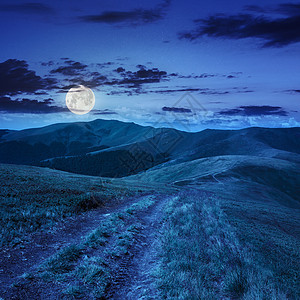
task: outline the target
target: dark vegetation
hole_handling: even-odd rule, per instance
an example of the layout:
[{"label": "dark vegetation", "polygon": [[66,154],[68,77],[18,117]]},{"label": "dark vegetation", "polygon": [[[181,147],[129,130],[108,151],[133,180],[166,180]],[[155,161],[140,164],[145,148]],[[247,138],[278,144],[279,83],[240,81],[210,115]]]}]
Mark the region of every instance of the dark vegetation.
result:
[{"label": "dark vegetation", "polygon": [[46,167],[54,168],[61,170],[78,173],[79,174],[86,174],[95,176],[112,177],[121,177],[131,175],[151,168],[166,161],[166,155],[158,155],[154,156],[150,153],[143,151],[136,151],[132,152],[127,150],[116,150],[112,151],[106,151],[94,154],[76,156],[65,158],[64,157],[51,159],[51,160],[44,161],[39,165]]}]

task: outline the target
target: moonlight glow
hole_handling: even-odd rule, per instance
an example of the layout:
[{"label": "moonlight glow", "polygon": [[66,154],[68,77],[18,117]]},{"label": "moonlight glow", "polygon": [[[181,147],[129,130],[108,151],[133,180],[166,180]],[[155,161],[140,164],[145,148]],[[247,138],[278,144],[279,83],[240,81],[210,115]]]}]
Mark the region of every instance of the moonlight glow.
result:
[{"label": "moonlight glow", "polygon": [[92,110],[95,104],[95,97],[93,91],[89,88],[86,87],[82,85],[79,85],[79,86],[71,88],[68,92],[66,96],[66,104],[69,110],[74,113],[80,115],[86,114]]}]

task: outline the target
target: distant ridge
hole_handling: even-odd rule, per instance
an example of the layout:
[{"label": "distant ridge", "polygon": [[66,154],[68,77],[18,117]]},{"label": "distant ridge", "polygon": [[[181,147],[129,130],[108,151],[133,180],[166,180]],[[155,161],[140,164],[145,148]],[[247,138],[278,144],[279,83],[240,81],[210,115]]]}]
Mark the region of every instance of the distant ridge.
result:
[{"label": "distant ridge", "polygon": [[45,127],[16,131],[0,130],[0,163],[22,164],[42,166],[88,175],[95,175],[111,177],[122,177],[138,173],[154,167],[158,168],[161,164],[168,165],[210,157],[228,155],[243,155],[275,158],[293,162],[300,162],[300,128],[286,128],[282,129],[260,128],[255,127],[238,130],[215,130],[209,129],[194,133],[190,133],[168,128],[156,128],[118,121],[98,119],[90,122],[62,123],[50,125]]}]

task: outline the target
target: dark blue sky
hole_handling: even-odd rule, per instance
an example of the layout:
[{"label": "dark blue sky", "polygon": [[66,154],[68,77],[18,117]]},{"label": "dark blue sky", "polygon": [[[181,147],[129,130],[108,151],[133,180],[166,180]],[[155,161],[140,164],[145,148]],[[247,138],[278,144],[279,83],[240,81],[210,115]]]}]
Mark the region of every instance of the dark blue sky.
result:
[{"label": "dark blue sky", "polygon": [[[207,2],[198,0],[132,1],[93,0],[83,1],[64,1],[60,0],[42,1],[2,0],[0,6],[1,46],[0,55],[0,128],[18,129],[41,126],[59,122],[84,121],[100,118],[135,122],[143,125],[166,126],[189,130],[200,130],[206,128],[239,128],[252,126],[283,127],[299,126],[300,118],[299,106],[300,88],[300,1],[260,1],[232,1],[212,0]],[[65,108],[65,95],[69,88],[78,84],[83,84],[93,89],[96,97],[95,109],[85,116],[76,116]]]}]

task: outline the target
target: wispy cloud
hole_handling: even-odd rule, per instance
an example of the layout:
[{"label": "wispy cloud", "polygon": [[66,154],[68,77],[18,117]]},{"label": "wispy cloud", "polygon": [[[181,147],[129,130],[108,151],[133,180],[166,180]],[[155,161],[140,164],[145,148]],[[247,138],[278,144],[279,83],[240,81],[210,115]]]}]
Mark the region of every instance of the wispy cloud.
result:
[{"label": "wispy cloud", "polygon": [[254,106],[248,105],[250,106],[241,106],[237,108],[224,110],[223,110],[217,113],[220,115],[233,116],[256,116],[271,115],[286,116],[288,115],[287,111],[282,108],[283,107],[274,106],[270,106],[266,105],[262,106]]},{"label": "wispy cloud", "polygon": [[86,70],[87,66],[87,65],[81,63],[70,60],[66,60],[65,63],[67,65],[61,66],[59,67],[50,71],[51,75],[52,74],[58,73],[66,76],[73,76],[82,74],[82,71]]},{"label": "wispy cloud", "polygon": [[162,109],[162,111],[167,112],[182,113],[192,113],[192,110],[187,108],[175,107],[168,107],[164,106]]},{"label": "wispy cloud", "polygon": [[291,94],[299,94],[300,93],[300,89],[291,89],[289,90],[284,90],[283,92]]},{"label": "wispy cloud", "polygon": [[281,3],[283,4],[275,5],[277,6],[272,5],[261,7],[263,6],[253,5],[246,5],[244,8],[245,11],[267,14],[275,14],[273,13],[290,16],[295,16],[300,15],[300,3]]},{"label": "wispy cloud", "polygon": [[129,26],[133,26],[151,23],[155,22],[164,18],[166,14],[167,9],[170,4],[170,0],[166,0],[152,9],[141,9],[141,8],[128,11],[108,11],[93,15],[86,15],[79,18],[82,21],[86,22],[95,23],[120,24]]},{"label": "wispy cloud", "polygon": [[92,111],[93,115],[117,115],[118,113],[114,111],[107,109],[103,109],[105,110],[94,110]]},{"label": "wispy cloud", "polygon": [[5,12],[17,12],[26,14],[30,13],[31,14],[51,14],[55,12],[55,10],[51,7],[42,3],[32,2],[28,3],[14,4],[10,4],[0,5],[0,11]]},{"label": "wispy cloud", "polygon": [[55,113],[68,111],[69,110],[65,107],[59,107],[55,105],[53,105],[54,100],[50,98],[42,101],[28,99],[24,98],[22,99],[14,100],[9,97],[0,97],[0,112],[11,113],[23,113],[42,114]]},{"label": "wispy cloud", "polygon": [[191,31],[179,33],[179,38],[193,41],[205,36],[209,37],[234,39],[255,38],[262,40],[265,47],[276,47],[289,45],[300,41],[300,32],[298,28],[300,28],[300,4],[282,4],[271,11],[286,15],[283,17],[278,17],[278,14],[266,17],[265,14],[260,14],[265,11],[265,9],[257,6],[248,6],[247,9],[255,13],[244,13],[233,15],[216,14],[207,18],[194,20],[195,28]]}]

